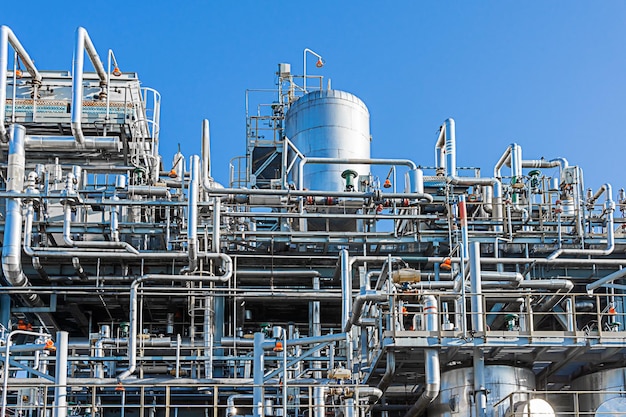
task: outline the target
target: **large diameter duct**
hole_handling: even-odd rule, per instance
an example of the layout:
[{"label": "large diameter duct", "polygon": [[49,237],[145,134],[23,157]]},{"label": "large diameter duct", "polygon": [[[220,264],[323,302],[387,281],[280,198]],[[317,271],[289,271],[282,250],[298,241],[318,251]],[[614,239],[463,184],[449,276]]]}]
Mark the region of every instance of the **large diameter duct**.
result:
[{"label": "large diameter duct", "polygon": [[[22,231],[22,219],[21,202],[19,198],[8,198],[6,204],[6,216],[2,254],[2,270],[5,278],[11,286],[25,287],[30,285],[28,279],[23,272],[21,263]],[[10,125],[10,138],[6,188],[8,193],[22,193],[24,184],[25,155],[24,142],[26,129],[22,125]],[[33,305],[41,301],[36,294],[29,294],[26,301]]]},{"label": "large diameter duct", "polygon": [[[310,93],[302,97],[291,106],[285,117],[285,134],[299,151],[308,158],[370,159],[370,139],[369,110],[358,97],[346,92],[335,90],[323,90]],[[344,191],[345,181],[340,174],[346,170],[354,170],[360,175],[370,174],[369,165],[339,164],[307,165],[303,177],[303,184],[298,184],[300,189],[327,191]],[[296,171],[294,179],[299,176]]]},{"label": "large diameter duct", "polygon": [[[503,365],[487,365],[484,369],[485,388],[489,394],[487,398],[486,417],[500,417],[508,414],[510,405],[529,400],[526,392],[534,391],[536,386],[534,373],[529,369],[515,367]],[[428,417],[470,417],[474,414],[472,400],[474,396],[474,368],[460,368],[444,372],[441,376],[441,390],[438,398],[429,409]],[[509,396],[512,395],[511,401],[504,401],[495,408],[495,404]]]}]

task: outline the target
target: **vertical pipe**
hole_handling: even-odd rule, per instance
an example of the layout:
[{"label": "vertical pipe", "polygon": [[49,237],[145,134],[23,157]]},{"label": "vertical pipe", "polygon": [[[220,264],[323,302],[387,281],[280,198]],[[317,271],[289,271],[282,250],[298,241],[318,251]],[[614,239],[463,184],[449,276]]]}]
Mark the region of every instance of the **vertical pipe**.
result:
[{"label": "vertical pipe", "polygon": [[[352,304],[352,279],[349,261],[349,253],[347,249],[341,249],[340,254],[341,282],[342,288],[342,319],[341,321],[343,327],[350,323],[350,311]],[[351,370],[352,364],[352,330],[346,331],[346,346],[347,368]]]},{"label": "vertical pipe", "polygon": [[313,390],[314,394],[314,401],[313,399],[314,410],[313,417],[325,417],[326,415],[325,402],[326,392],[328,388],[323,386],[314,386]]},{"label": "vertical pipe", "polygon": [[67,417],[67,385],[68,339],[68,332],[64,331],[58,331],[56,336],[57,336],[55,376],[54,412],[53,413],[53,417]]},{"label": "vertical pipe", "polygon": [[455,122],[453,118],[449,118],[444,122],[445,128],[445,143],[446,165],[446,176],[451,177],[456,177],[457,173],[456,168],[456,149],[455,126]]},{"label": "vertical pipe", "polygon": [[461,237],[462,239],[460,251],[460,271],[459,275],[456,279],[455,286],[455,290],[460,291],[461,296],[458,300],[458,305],[460,314],[461,328],[465,337],[467,329],[466,316],[466,301],[465,284],[466,264],[468,257],[468,229],[466,205],[466,195],[460,195],[458,204],[460,225],[461,229]]},{"label": "vertical pipe", "polygon": [[[21,263],[22,243],[22,221],[21,200],[16,197],[7,199],[4,238],[2,250],[2,271],[7,281],[12,285],[18,287],[25,287],[30,285],[29,280],[23,272]],[[22,125],[13,124],[10,128],[10,137],[6,187],[6,191],[10,193],[22,193],[24,185],[25,153],[24,143],[27,130]],[[31,304],[37,304],[41,301],[37,294],[24,294],[25,300]]]},{"label": "vertical pipe", "polygon": [[344,417],[355,417],[355,402],[353,398],[347,398],[345,399],[344,410]]},{"label": "vertical pipe", "polygon": [[84,135],[82,131],[82,117],[83,95],[83,79],[84,57],[84,37],[85,29],[80,26],[77,30],[77,35],[74,58],[73,75],[72,101],[71,110],[71,124],[72,132],[77,142],[81,144],[85,141]]},{"label": "vertical pipe", "polygon": [[188,245],[189,267],[190,271],[195,271],[197,268],[198,244],[197,234],[198,220],[197,210],[198,210],[199,185],[198,181],[199,159],[198,155],[193,155],[190,159],[190,166],[191,170],[188,197],[188,214],[187,235]]},{"label": "vertical pipe", "polygon": [[5,330],[9,328],[10,314],[10,309],[11,299],[8,294],[0,294],[0,325],[4,326]]},{"label": "vertical pipe", "polygon": [[[481,265],[480,267],[480,242],[472,242],[470,249],[470,278],[471,300],[471,315],[472,328],[481,338],[480,333],[484,332],[484,312],[482,298]],[[474,373],[474,384],[476,415],[478,417],[484,417],[486,414],[486,405],[485,372],[484,351],[480,348],[475,348],[473,357]]]},{"label": "vertical pipe", "polygon": [[263,350],[264,334],[260,332],[254,333],[254,348],[253,352],[254,356],[253,383],[254,383],[253,392],[253,413],[254,417],[263,417],[263,405],[264,391],[263,387],[264,365],[264,352]]},{"label": "vertical pipe", "polygon": [[408,172],[409,176],[409,181],[410,187],[409,189],[411,193],[418,193],[423,194],[424,192],[423,173],[423,169],[415,168],[417,169],[412,169]]},{"label": "vertical pipe", "polygon": [[213,206],[214,212],[212,236],[212,246],[213,252],[218,253],[220,252],[221,227],[221,201],[219,197],[214,197],[213,202]]},{"label": "vertical pipe", "polygon": [[76,43],[74,55],[74,61],[72,79],[71,129],[77,143],[82,144],[86,141],[82,129],[83,86],[84,55],[86,50],[91,61],[101,81],[100,85],[106,87],[107,79],[107,74],[94,46],[85,28],[79,27],[77,31]]},{"label": "vertical pipe", "polygon": [[202,175],[203,181],[206,185],[211,177],[210,145],[210,130],[209,123],[208,119],[204,119],[202,123],[202,140],[201,147],[202,155],[201,153],[202,161]]},{"label": "vertical pipe", "polygon": [[[441,379],[439,355],[437,348],[424,349],[425,361],[425,384],[424,391],[412,407],[406,412],[405,417],[418,417],[439,394],[441,383]],[[425,327],[427,331],[436,332],[439,330],[439,321],[437,303],[437,299],[432,295],[424,295],[422,298],[425,321]]]},{"label": "vertical pipe", "polygon": [[352,280],[349,262],[349,253],[347,249],[341,249],[340,254],[341,282],[342,288],[342,318],[341,323],[343,328],[349,323],[350,315],[350,311],[352,303],[351,295],[352,293]]},{"label": "vertical pipe", "polygon": [[[317,337],[321,336],[321,329],[320,306],[321,304],[319,300],[317,301],[311,301],[310,304],[311,313],[310,311],[311,322],[311,326],[310,333],[313,337]],[[321,370],[322,363],[319,361],[313,361],[313,367],[315,370],[313,373],[313,378],[318,379],[322,379],[322,374]],[[316,275],[313,279],[313,288],[314,292],[318,292],[320,289],[320,277]],[[317,358],[321,357],[321,354],[318,350],[313,356]]]},{"label": "vertical pipe", "polygon": [[282,400],[283,416],[286,417],[288,416],[287,412],[288,392],[288,388],[287,383],[288,379],[287,364],[287,353],[288,349],[287,342],[287,333],[285,328],[282,328],[283,348],[282,356],[283,362],[283,373]]},{"label": "vertical pipe", "polygon": [[496,224],[494,227],[494,231],[502,234],[503,228],[501,223],[503,220],[502,195],[502,187],[501,182],[498,180],[493,183],[493,196],[492,213],[492,217]]},{"label": "vertical pipe", "polygon": [[213,355],[212,351],[213,345],[213,312],[212,297],[207,294],[204,298],[204,320],[203,329],[204,333],[203,337],[205,362],[204,361],[205,371],[205,378],[209,379],[213,378]]},{"label": "vertical pipe", "polygon": [[487,412],[487,392],[485,384],[485,364],[484,353],[481,348],[474,348],[473,362],[474,378],[475,411],[475,417],[485,417]]},{"label": "vertical pipe", "polygon": [[[120,207],[117,205],[112,205],[110,209],[110,218],[111,240],[114,242],[119,242],[119,213]],[[113,195],[111,198],[112,201],[119,201],[119,197],[117,195]],[[169,244],[169,238],[168,241]]]},{"label": "vertical pipe", "polygon": [[35,99],[37,95],[37,89],[41,83],[42,77],[35,67],[34,63],[11,29],[7,26],[2,25],[0,28],[0,141],[6,143],[9,139],[9,134],[4,125],[6,110],[7,73],[8,61],[8,49],[9,43],[22,60],[28,70],[31,77],[34,89]]},{"label": "vertical pipe", "polygon": [[522,151],[521,146],[515,143],[510,145],[511,151],[511,156],[510,160],[511,164],[511,169],[512,183],[516,183],[516,182],[521,180],[522,174]]},{"label": "vertical pipe", "polygon": [[567,323],[567,331],[571,332],[576,330],[575,329],[575,317],[574,306],[572,298],[570,297],[565,300],[565,307]]},{"label": "vertical pipe", "polygon": [[484,315],[482,297],[481,267],[480,264],[480,242],[472,242],[470,249],[470,279],[471,301],[471,315],[472,329],[476,332],[484,332]]},{"label": "vertical pipe", "polygon": [[0,141],[5,142],[5,143],[9,140],[9,136],[4,124],[6,112],[6,101],[7,79],[8,53],[8,49],[9,41],[8,43],[9,34],[11,31],[8,27],[4,25],[0,27]]}]

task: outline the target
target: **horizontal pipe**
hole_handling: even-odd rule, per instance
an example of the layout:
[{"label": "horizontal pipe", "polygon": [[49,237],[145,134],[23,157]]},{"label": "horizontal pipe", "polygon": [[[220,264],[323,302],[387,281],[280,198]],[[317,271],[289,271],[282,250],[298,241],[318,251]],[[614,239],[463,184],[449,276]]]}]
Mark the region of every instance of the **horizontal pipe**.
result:
[{"label": "horizontal pipe", "polygon": [[221,276],[167,275],[146,275],[136,278],[132,283],[130,289],[130,303],[129,314],[130,318],[129,329],[129,341],[128,358],[129,366],[127,370],[118,375],[117,379],[121,381],[127,378],[135,372],[137,363],[138,309],[138,287],[142,284],[148,281],[190,281],[195,282],[220,281],[224,282],[229,280],[232,275],[233,267],[232,259],[228,255],[222,254],[214,254],[208,258],[221,259],[223,263],[224,272]]},{"label": "horizontal pipe", "polygon": [[[77,144],[74,136],[58,136],[36,135],[26,135],[24,145],[26,151],[38,151],[43,152],[47,151],[64,152],[73,152],[79,150],[102,150],[114,152],[119,152],[122,148],[122,142],[116,137],[85,136],[82,144]],[[7,148],[7,144],[0,144],[0,148]],[[114,169],[114,167],[107,167],[107,169]],[[128,170],[124,167],[123,171]]]},{"label": "horizontal pipe", "polygon": [[626,268],[622,268],[606,276],[605,277],[586,285],[586,289],[589,294],[592,294],[595,289],[604,285],[605,284],[610,283],[618,279],[620,279],[626,276]]},{"label": "horizontal pipe", "polygon": [[109,249],[122,249],[135,255],[140,255],[139,251],[127,242],[121,241],[76,241],[72,239],[71,232],[71,212],[72,210],[70,205],[66,203],[64,210],[63,238],[65,243],[70,246],[76,248]]},{"label": "horizontal pipe", "polygon": [[[248,196],[253,195],[296,197],[338,197],[372,199],[376,197],[375,193],[367,192],[348,192],[308,190],[282,190],[260,189],[228,188],[210,188],[205,190],[211,195],[219,196],[234,195]],[[396,198],[421,200],[425,202],[430,203],[434,200],[431,194],[425,193],[382,193],[379,197],[392,199]]]},{"label": "horizontal pipe", "polygon": [[[323,343],[328,343],[336,341],[344,341],[346,337],[346,333],[336,333],[320,336],[304,337],[286,340],[287,346],[300,346]],[[232,347],[236,346],[247,347],[253,347],[254,343],[253,339],[222,337],[220,341],[220,346],[225,347]],[[275,339],[266,339],[263,347],[269,349],[275,346]]]}]

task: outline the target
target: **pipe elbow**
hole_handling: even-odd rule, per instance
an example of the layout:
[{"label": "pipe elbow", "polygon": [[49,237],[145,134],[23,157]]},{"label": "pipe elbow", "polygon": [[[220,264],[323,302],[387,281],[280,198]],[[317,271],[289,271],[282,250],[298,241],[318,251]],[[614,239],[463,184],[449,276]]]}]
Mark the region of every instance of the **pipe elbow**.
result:
[{"label": "pipe elbow", "polygon": [[83,145],[85,142],[85,137],[82,130],[82,124],[81,122],[77,120],[73,120],[71,123],[71,128],[72,134],[76,140],[77,144]]}]

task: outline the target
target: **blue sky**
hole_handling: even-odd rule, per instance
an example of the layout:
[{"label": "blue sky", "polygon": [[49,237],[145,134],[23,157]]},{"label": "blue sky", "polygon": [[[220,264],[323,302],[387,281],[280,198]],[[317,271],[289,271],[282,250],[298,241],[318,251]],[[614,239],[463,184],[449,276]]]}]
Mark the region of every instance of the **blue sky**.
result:
[{"label": "blue sky", "polygon": [[88,7],[79,2],[49,2],[7,3],[0,14],[0,23],[11,27],[41,69],[70,70],[76,27],[85,26],[102,58],[113,48],[122,70],[137,72],[144,84],[162,93],[161,150],[167,170],[179,142],[186,156],[200,152],[201,119],[211,120],[213,173],[218,181],[227,184],[229,159],[245,153],[245,89],[273,87],[277,62],[290,62],[294,73],[302,73],[302,50],[307,47],[323,55],[327,65],[319,71],[312,64],[307,72],[331,77],[333,88],[355,93],[368,105],[371,115],[372,157],[408,157],[421,165],[432,166],[437,127],[449,116],[457,122],[457,164],[482,168],[484,176],[490,176],[495,162],[512,141],[522,145],[525,159],[564,157],[584,169],[586,185],[593,188],[610,181],[615,190],[626,186],[622,165],[626,152],[622,123],[626,120],[626,2],[616,1],[402,1],[392,2],[370,1],[197,1],[95,2]]}]

